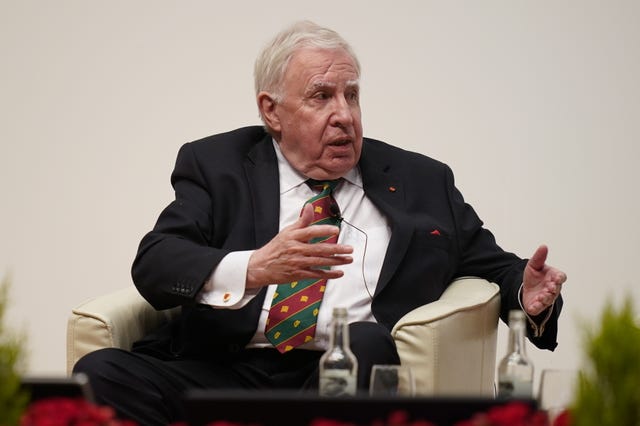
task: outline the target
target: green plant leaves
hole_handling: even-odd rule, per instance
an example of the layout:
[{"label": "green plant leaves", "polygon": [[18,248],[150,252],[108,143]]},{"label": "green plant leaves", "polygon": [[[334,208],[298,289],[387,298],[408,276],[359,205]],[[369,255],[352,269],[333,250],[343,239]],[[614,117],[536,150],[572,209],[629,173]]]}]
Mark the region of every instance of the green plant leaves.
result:
[{"label": "green plant leaves", "polygon": [[589,363],[586,369],[579,374],[576,401],[572,409],[574,424],[578,426],[640,425],[640,330],[630,297],[627,297],[623,307],[617,310],[611,303],[606,304],[598,329],[585,331],[585,350]]},{"label": "green plant leaves", "polygon": [[20,373],[21,368],[24,363],[23,346],[24,337],[13,334],[8,331],[4,324],[4,317],[7,308],[8,302],[9,280],[5,278],[0,285],[0,426],[10,426],[18,424],[20,417],[26,406],[29,399],[29,395],[21,389]]}]

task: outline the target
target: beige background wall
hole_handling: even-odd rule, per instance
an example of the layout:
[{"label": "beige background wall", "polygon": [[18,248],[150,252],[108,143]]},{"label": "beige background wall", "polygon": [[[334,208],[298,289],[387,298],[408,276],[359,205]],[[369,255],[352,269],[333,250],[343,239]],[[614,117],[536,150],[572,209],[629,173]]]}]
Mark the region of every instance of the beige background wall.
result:
[{"label": "beige background wall", "polygon": [[[273,33],[296,19],[309,18],[339,31],[354,45],[363,65],[363,110],[366,135],[439,158],[453,167],[460,188],[504,247],[528,257],[540,242],[551,245],[550,261],[568,272],[559,347],[554,354],[528,348],[537,368],[572,367],[580,363],[580,323],[598,315],[605,299],[632,296],[640,307],[636,267],[640,255],[638,142],[640,133],[640,3],[633,1],[334,1],[315,3],[286,0],[263,2],[168,1],[0,0],[0,181],[3,189],[0,216],[0,273],[13,273],[11,324],[26,329],[30,353],[29,371],[35,374],[63,374],[66,318],[70,309],[84,299],[131,284],[129,269],[138,243],[172,195],[168,178],[181,143],[258,121],[252,93],[252,65],[256,53]],[[503,327],[498,354],[505,352]]]}]

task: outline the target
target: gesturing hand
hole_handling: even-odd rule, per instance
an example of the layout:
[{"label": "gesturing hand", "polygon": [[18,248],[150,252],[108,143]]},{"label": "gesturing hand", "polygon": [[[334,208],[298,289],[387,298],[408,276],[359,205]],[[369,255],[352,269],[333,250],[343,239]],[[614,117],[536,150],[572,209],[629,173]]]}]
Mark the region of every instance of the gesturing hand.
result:
[{"label": "gesturing hand", "polygon": [[552,305],[560,294],[563,283],[566,281],[567,277],[565,273],[553,267],[549,266],[545,263],[548,253],[548,249],[545,245],[541,245],[527,263],[524,271],[522,300],[524,309],[529,315],[534,316],[539,314]]},{"label": "gesturing hand", "polygon": [[323,269],[319,268],[348,264],[353,261],[352,257],[347,255],[353,252],[353,248],[347,245],[328,243],[321,243],[309,244],[310,239],[338,234],[339,228],[332,225],[317,225],[309,226],[313,220],[314,214],[312,205],[307,203],[304,207],[300,217],[295,223],[281,230],[274,238],[261,248],[255,251],[249,259],[246,288],[255,288],[273,284],[285,283],[310,278],[317,278],[334,279],[342,276],[343,272],[338,269]]}]

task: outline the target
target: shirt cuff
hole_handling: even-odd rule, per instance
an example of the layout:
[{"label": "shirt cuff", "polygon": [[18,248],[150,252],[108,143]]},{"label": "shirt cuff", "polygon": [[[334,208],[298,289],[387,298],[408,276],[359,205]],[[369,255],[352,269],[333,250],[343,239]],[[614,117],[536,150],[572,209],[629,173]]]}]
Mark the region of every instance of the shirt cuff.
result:
[{"label": "shirt cuff", "polygon": [[[518,300],[519,304],[527,319],[529,324],[533,331],[533,337],[537,338],[541,337],[544,332],[546,325],[552,314],[555,303],[555,300],[547,309],[547,313],[539,324],[531,318],[524,308],[522,302],[522,298],[521,294],[523,289],[523,282],[518,291]],[[541,313],[538,318],[543,314]]]},{"label": "shirt cuff", "polygon": [[249,260],[254,250],[242,251],[231,252],[224,257],[219,263],[205,283],[197,297],[197,302],[219,308],[224,308],[237,309],[243,307],[255,294],[247,295],[251,297],[245,297],[246,274]]}]

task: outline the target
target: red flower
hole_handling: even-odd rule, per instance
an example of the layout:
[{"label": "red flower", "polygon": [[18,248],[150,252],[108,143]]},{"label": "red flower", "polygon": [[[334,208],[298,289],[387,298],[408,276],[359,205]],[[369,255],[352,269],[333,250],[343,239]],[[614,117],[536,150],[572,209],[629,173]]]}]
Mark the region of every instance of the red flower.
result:
[{"label": "red flower", "polygon": [[564,410],[556,417],[553,423],[553,426],[571,426],[572,422],[571,419],[571,415],[569,410]]},{"label": "red flower", "polygon": [[542,412],[532,410],[527,404],[516,402],[493,407],[485,413],[478,413],[468,420],[456,423],[456,426],[548,426],[547,415]]},{"label": "red flower", "polygon": [[512,403],[502,406],[491,407],[487,414],[487,418],[492,426],[504,426],[523,425],[531,411],[528,405],[521,403]]},{"label": "red flower", "polygon": [[94,405],[82,399],[77,399],[57,397],[40,400],[32,403],[24,414],[21,419],[20,426],[68,426],[72,425],[77,426],[136,426],[136,423],[129,421],[123,421],[116,419],[114,410],[108,407]]},{"label": "red flower", "polygon": [[[117,419],[114,410],[108,407],[104,407],[91,404],[82,399],[60,398],[49,398],[32,403],[22,418],[19,426],[137,426],[135,422]],[[492,408],[485,413],[478,413],[468,420],[456,423],[456,426],[548,426],[547,415],[539,411],[533,411],[528,405],[521,403],[510,403]],[[399,410],[390,413],[386,419],[372,421],[368,426],[437,426],[425,420],[411,420],[407,412]],[[365,426],[337,420],[319,418],[312,421],[308,426]],[[552,426],[571,426],[571,421],[569,411],[564,411],[555,420]],[[214,421],[207,426],[260,426],[255,424],[243,424],[225,421]],[[171,426],[187,426],[183,423],[175,423]]]}]

